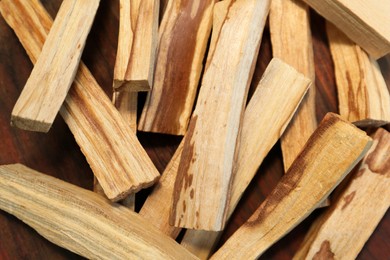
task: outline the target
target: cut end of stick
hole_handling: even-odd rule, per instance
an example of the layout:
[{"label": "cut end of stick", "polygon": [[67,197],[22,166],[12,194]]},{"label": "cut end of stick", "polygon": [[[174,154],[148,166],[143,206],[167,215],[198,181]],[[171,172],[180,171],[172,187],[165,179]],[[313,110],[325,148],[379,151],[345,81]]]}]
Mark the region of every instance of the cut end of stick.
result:
[{"label": "cut end of stick", "polygon": [[52,122],[47,122],[29,119],[30,118],[24,118],[19,116],[13,115],[11,115],[11,123],[10,121],[11,126],[16,127],[23,130],[33,131],[38,132],[47,133],[50,129],[52,125]]},{"label": "cut end of stick", "polygon": [[133,92],[150,91],[151,89],[152,84],[147,80],[146,79],[143,79],[139,80],[131,80],[127,81],[127,80],[121,82],[121,81],[117,81],[117,83],[116,84],[114,80],[114,86],[115,91],[126,91]]}]

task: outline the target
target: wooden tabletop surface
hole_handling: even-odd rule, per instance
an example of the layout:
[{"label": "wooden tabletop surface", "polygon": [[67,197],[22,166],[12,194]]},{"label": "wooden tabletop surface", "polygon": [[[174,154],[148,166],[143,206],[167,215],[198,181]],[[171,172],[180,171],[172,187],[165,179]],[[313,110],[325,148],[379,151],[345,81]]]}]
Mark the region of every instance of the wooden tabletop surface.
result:
[{"label": "wooden tabletop surface", "polygon": [[[92,172],[68,128],[60,116],[58,116],[50,132],[46,134],[29,132],[10,127],[10,119],[11,111],[32,69],[32,64],[15,35],[0,15],[0,164],[6,164],[20,162],[34,169],[88,189],[92,189],[93,178]],[[88,39],[83,56],[83,60],[106,93],[111,97],[112,79],[117,45],[118,27],[118,0],[101,0],[100,7],[93,27]],[[32,229],[14,217],[0,210],[0,259],[76,259],[80,257],[49,242]],[[270,192],[283,174],[280,145],[278,142],[263,163],[242,199],[237,209],[228,224],[220,243],[224,242],[255,210]],[[317,106],[317,117],[320,121],[327,111],[337,112],[337,97],[332,63],[324,28],[324,20],[312,11],[311,17],[316,67]],[[182,137],[145,133],[138,133],[139,139],[159,171],[162,172],[169,161]],[[359,255],[358,259],[390,259],[390,214],[388,211]],[[261,259],[291,259],[301,242],[310,225],[323,209],[315,211],[312,215],[269,250]],[[257,83],[271,58],[271,48],[269,31],[266,27],[252,86]],[[54,17],[62,0],[45,0],[41,2],[47,7],[50,14]],[[379,60],[388,85],[390,85],[390,58]],[[139,193],[136,207],[138,211],[150,189]],[[140,98],[140,108],[145,99],[144,93]],[[165,0],[161,5],[163,10]]]}]

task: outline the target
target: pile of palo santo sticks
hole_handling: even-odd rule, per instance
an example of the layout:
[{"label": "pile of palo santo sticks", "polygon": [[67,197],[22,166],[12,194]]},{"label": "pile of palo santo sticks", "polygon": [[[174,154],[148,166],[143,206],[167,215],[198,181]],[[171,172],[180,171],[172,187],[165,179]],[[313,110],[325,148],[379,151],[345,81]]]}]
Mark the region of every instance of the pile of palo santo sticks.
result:
[{"label": "pile of palo santo sticks", "polygon": [[[0,0],[0,14],[14,31],[34,65],[33,69],[10,114],[11,126],[30,131],[49,132],[58,113],[67,124],[95,177],[93,192],[44,174],[18,163],[0,166],[0,209],[17,217],[53,243],[87,258],[118,259],[252,259],[257,258],[309,216],[317,207],[324,207],[294,254],[295,259],[355,259],[388,209],[390,201],[390,134],[386,129],[390,121],[390,94],[377,60],[390,52],[390,31],[387,25],[390,5],[386,0],[369,3],[363,0],[222,0],[185,1],[181,0],[120,0],[118,42],[112,84],[112,102],[81,59],[91,28],[102,0],[63,0],[54,22],[39,0]],[[280,143],[285,174],[267,197],[245,222],[224,243],[217,247],[223,231],[245,191],[273,146]],[[326,19],[326,32],[333,61],[340,113],[328,113],[318,122],[316,114],[316,76],[310,20],[310,7]],[[137,131],[179,136],[183,137],[168,165],[161,174],[137,137]],[[264,30],[269,27],[273,58],[251,92]],[[135,213],[136,193],[151,186],[150,194]],[[138,104],[139,92],[148,92],[144,104]],[[332,200],[327,199],[337,186]]]}]

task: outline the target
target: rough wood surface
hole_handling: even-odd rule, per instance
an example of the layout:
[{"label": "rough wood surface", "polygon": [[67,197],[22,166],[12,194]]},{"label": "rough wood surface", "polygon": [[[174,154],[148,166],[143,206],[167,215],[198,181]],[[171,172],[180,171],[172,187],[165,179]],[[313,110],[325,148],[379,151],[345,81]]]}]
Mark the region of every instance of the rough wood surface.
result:
[{"label": "rough wood surface", "polygon": [[[232,184],[231,193],[231,197],[228,210],[228,218],[231,216],[244,192],[256,173],[258,168],[271,149],[283,133],[294,114],[299,104],[311,83],[310,80],[282,61],[274,57],[268,66],[246,108],[244,117],[242,130],[238,152],[238,158],[233,170],[234,179]],[[209,232],[194,230],[187,230],[181,244],[195,255],[202,259],[205,259],[210,256],[219,236],[213,232]]]},{"label": "rough wood surface", "polygon": [[259,257],[264,251],[307,217],[331,192],[363,157],[372,144],[372,140],[364,132],[333,114],[329,112],[309,139],[303,150],[273,191],[243,226],[242,225],[213,256],[212,259],[253,259]]},{"label": "rough wood surface", "polygon": [[100,0],[85,1],[69,0],[64,0],[43,46],[42,51],[37,60],[29,78],[12,111],[11,124],[19,128],[26,130],[42,132],[48,132],[52,125],[67,95],[68,91],[74,80],[85,44],[86,39],[91,28]]},{"label": "rough wood surface", "polygon": [[159,0],[144,0],[139,2],[138,16],[136,26],[134,32],[133,40],[129,62],[125,76],[125,83],[120,88],[121,90],[132,91],[148,91],[152,89],[154,71],[156,58],[156,50],[158,42],[159,2]]},{"label": "rough wood surface", "polygon": [[[123,120],[121,116],[101,89],[85,65],[81,63],[74,83],[70,90],[60,111],[62,116],[69,127],[103,189],[108,198],[112,200],[118,200],[124,198],[128,194],[149,186],[153,184],[160,175],[130,128]],[[0,5],[0,11],[5,19],[14,30],[22,44],[26,48],[31,60],[35,62],[40,52],[52,22],[49,16],[38,0],[29,1],[25,0],[1,0]]]},{"label": "rough wood surface", "polygon": [[320,14],[339,28],[351,39],[362,47],[376,59],[381,57],[390,52],[390,29],[387,25],[390,9],[390,1],[373,0],[375,1],[356,0],[352,1],[348,0],[325,0],[321,1],[313,0],[303,0]]},{"label": "rough wood surface", "polygon": [[113,103],[115,107],[116,107],[123,118],[125,123],[127,123],[133,132],[134,133],[138,132],[137,131],[137,113],[138,97],[138,93],[136,92],[118,91],[114,91],[113,94]]},{"label": "rough wood surface", "polygon": [[294,0],[272,0],[271,4],[269,22],[270,20],[270,28],[273,56],[279,58],[292,66],[312,81],[313,85],[309,90],[292,121],[281,138],[281,143],[285,173],[288,170],[317,126],[315,107],[315,97],[316,93],[313,49],[309,17],[309,9],[307,5],[300,1]]},{"label": "rough wood surface", "polygon": [[229,11],[229,19],[225,20],[218,42],[209,67],[204,74],[196,108],[192,117],[184,145],[175,186],[174,197],[171,215],[171,224],[181,227],[218,231],[222,229],[226,219],[229,188],[231,181],[236,142],[239,135],[240,123],[260,44],[262,34],[269,8],[269,1],[241,1],[232,4]]},{"label": "rough wood surface", "polygon": [[347,36],[331,23],[327,23],[327,34],[334,63],[336,80],[339,99],[339,110],[342,117],[360,127],[376,127],[390,123],[390,94],[376,60],[372,58],[363,50],[348,38]]},{"label": "rough wood surface", "polygon": [[296,259],[330,259],[325,256],[335,259],[356,259],[360,251],[388,209],[390,205],[390,133],[380,127],[373,136],[373,145],[364,158],[359,168],[356,169],[352,175],[350,182],[330,208],[314,223],[300,249],[294,257]]},{"label": "rough wood surface", "polygon": [[170,0],[169,2],[160,27],[159,38],[159,44],[153,89],[149,94],[140,119],[139,130],[143,131],[154,132],[178,135],[182,135],[186,132],[194,104],[200,77],[202,70],[202,65],[211,29],[212,21],[212,12],[215,0],[201,0],[197,1],[179,0]]},{"label": "rough wood surface", "polygon": [[15,216],[32,227],[43,236],[52,242],[90,259],[131,259],[138,258],[161,259],[197,259],[170,238],[164,235],[141,217],[124,207],[113,203],[92,192],[49,176],[45,175],[19,164],[0,166],[0,208]]}]

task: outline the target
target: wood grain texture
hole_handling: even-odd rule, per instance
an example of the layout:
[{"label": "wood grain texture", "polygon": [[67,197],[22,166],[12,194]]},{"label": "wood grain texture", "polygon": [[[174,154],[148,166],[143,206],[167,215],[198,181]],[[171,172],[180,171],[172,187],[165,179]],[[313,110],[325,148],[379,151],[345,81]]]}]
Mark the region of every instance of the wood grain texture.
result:
[{"label": "wood grain texture", "polygon": [[390,29],[386,25],[390,11],[390,2],[378,0],[371,1],[357,0],[353,1],[345,0],[326,0],[322,1],[310,0],[303,0],[320,14],[335,25],[354,41],[367,51],[373,58],[377,59],[385,55],[390,52]]},{"label": "wood grain texture", "polygon": [[350,40],[347,36],[331,23],[327,23],[327,34],[334,63],[336,80],[339,99],[339,107],[340,115],[345,119],[361,127],[378,127],[390,123],[390,94],[380,70],[378,63],[356,44]]},{"label": "wood grain texture", "polygon": [[0,208],[14,215],[35,229],[43,236],[52,242],[91,259],[124,259],[143,258],[166,259],[197,259],[181,247],[174,241],[149,225],[149,223],[125,207],[112,203],[96,194],[55,178],[45,175],[19,164],[0,166]]},{"label": "wood grain texture", "polygon": [[[255,175],[260,165],[268,153],[283,133],[289,123],[308,88],[311,83],[310,80],[299,73],[293,68],[275,57],[268,66],[246,108],[244,116],[242,130],[238,152],[238,158],[234,166],[233,171],[234,179],[232,185],[230,202],[228,208],[228,219],[231,216],[244,192]],[[188,230],[180,243],[195,255],[202,259],[206,259],[210,256],[219,236],[210,232],[194,230]],[[283,91],[284,95],[280,95]]]},{"label": "wood grain texture", "polygon": [[273,0],[271,4],[269,22],[270,20],[270,28],[273,56],[279,58],[292,66],[312,81],[313,85],[309,90],[292,121],[289,125],[281,139],[281,143],[283,155],[284,168],[286,172],[290,167],[317,126],[315,110],[315,97],[316,93],[314,63],[312,39],[311,35],[308,6],[300,1],[294,0]]},{"label": "wood grain texture", "polygon": [[280,181],[273,191],[243,226],[239,228],[217,252],[213,255],[212,259],[234,259],[238,258],[253,259],[258,257],[267,249],[308,216],[331,192],[363,157],[372,144],[372,139],[364,132],[330,112],[322,121],[286,174]]},{"label": "wood grain texture", "polygon": [[[105,95],[85,65],[81,63],[74,83],[70,90],[60,111],[61,114],[81,148],[96,177],[104,190],[107,197],[112,200],[120,200],[130,193],[135,192],[154,183],[160,175],[128,125],[125,124],[119,113]],[[0,1],[0,12],[13,29],[20,39],[22,45],[26,48],[31,60],[35,62],[51,25],[51,19],[39,1],[9,1]]]},{"label": "wood grain texture", "polygon": [[355,259],[367,241],[390,206],[390,133],[380,127],[373,136],[373,145],[364,158],[360,166],[351,175],[351,180],[348,185],[342,192],[333,204],[312,226],[305,240],[293,259],[312,259],[314,258],[325,259],[327,254],[335,259]]},{"label": "wood grain texture", "polygon": [[194,104],[202,69],[202,65],[211,29],[212,21],[212,12],[215,0],[201,0],[197,1],[179,0],[169,0],[167,10],[164,16],[160,27],[159,38],[159,43],[153,88],[148,96],[140,119],[139,128],[140,131],[163,133],[177,135],[182,135],[186,132]]},{"label": "wood grain texture", "polygon": [[175,186],[174,198],[171,215],[171,224],[181,227],[218,231],[222,229],[226,220],[229,186],[231,181],[236,142],[239,135],[240,123],[260,44],[261,38],[269,8],[269,1],[236,1],[230,8],[228,16],[224,23],[210,66],[205,72],[195,111],[194,111],[184,145]]},{"label": "wood grain texture", "polygon": [[[93,174],[71,132],[61,117],[57,117],[49,133],[45,134],[21,130],[9,126],[11,111],[32,69],[32,64],[16,36],[0,14],[0,81],[3,86],[0,91],[0,165],[20,162],[32,168],[88,189],[92,188]],[[119,0],[102,0],[84,50],[82,59],[109,98],[112,98],[112,86],[118,36]],[[0,258],[6,259],[85,259],[51,243],[21,221],[4,211],[0,211]],[[225,228],[216,249],[220,247],[250,216],[258,207],[284,174],[279,141],[272,149],[265,159],[241,200]],[[317,119],[321,120],[327,111],[337,111],[338,103],[333,71],[333,65],[328,46],[325,28],[325,20],[316,13],[311,11],[311,22],[316,70],[316,85],[317,89],[316,102]],[[158,170],[162,173],[170,160],[182,138],[178,136],[165,135],[143,132],[139,132],[137,136]],[[286,260],[292,258],[303,240],[312,223],[325,209],[318,209],[297,227],[270,248],[259,260]],[[389,225],[390,211],[388,211],[358,256],[357,260],[374,259],[388,259],[390,255]],[[249,95],[253,92],[272,56],[269,31],[266,25]],[[53,18],[62,1],[58,0],[40,0]],[[389,68],[385,59],[380,59],[379,63],[387,83],[389,83]],[[142,191],[137,194],[137,212],[150,191]],[[142,111],[142,105],[145,94],[141,92],[138,109]],[[162,0],[161,7],[166,1]]]},{"label": "wood grain texture", "polygon": [[145,0],[139,2],[139,6],[136,26],[134,32],[133,40],[130,57],[125,76],[125,82],[120,88],[121,90],[132,91],[148,91],[152,89],[154,71],[156,58],[156,50],[158,42],[159,2],[159,0]]},{"label": "wood grain texture", "polygon": [[[44,132],[48,132],[64,101],[70,87],[75,77],[84,47],[87,36],[91,28],[100,0],[85,1],[69,0],[65,0],[62,4],[45,43],[28,80],[16,103],[12,112],[11,123],[12,125],[25,130]],[[68,48],[63,48],[64,44]]]}]

